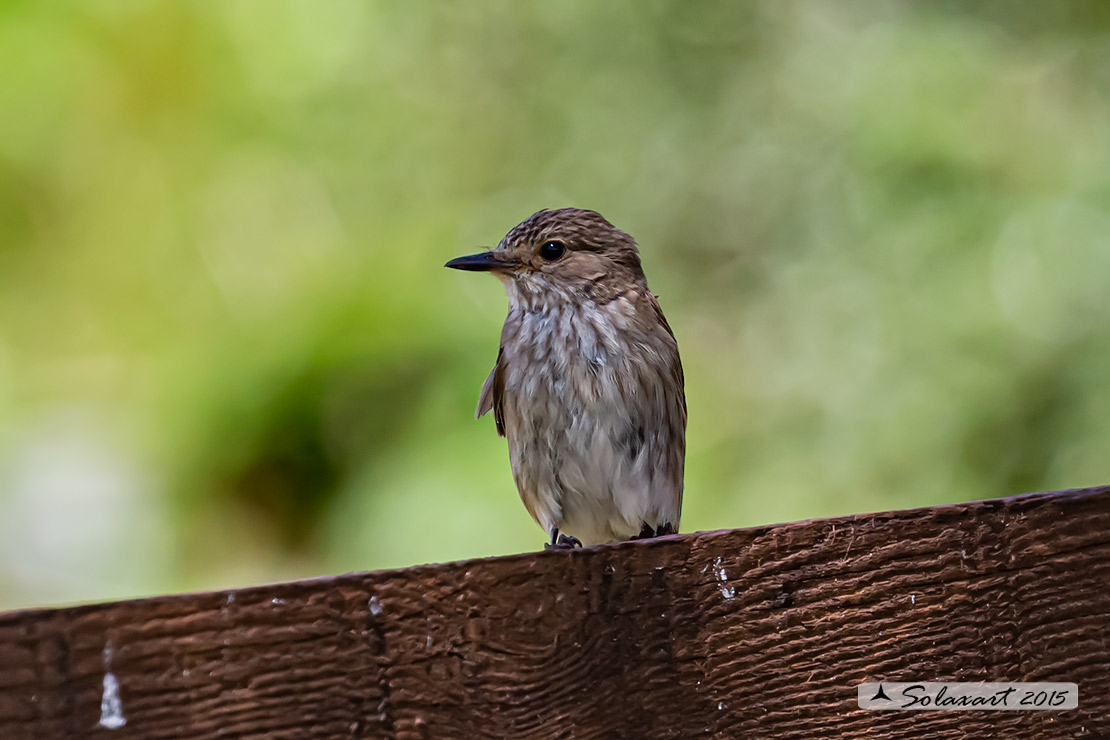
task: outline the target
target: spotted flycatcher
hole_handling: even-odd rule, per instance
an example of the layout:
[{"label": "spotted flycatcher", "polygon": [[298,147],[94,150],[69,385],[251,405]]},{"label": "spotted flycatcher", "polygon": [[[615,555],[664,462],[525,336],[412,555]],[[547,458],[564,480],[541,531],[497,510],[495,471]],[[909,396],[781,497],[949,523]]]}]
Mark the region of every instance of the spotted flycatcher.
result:
[{"label": "spotted flycatcher", "polygon": [[594,211],[569,209],[539,211],[512,229],[492,251],[453,259],[446,267],[494,273],[506,287],[509,305],[496,363],[481,391],[476,412],[478,418],[492,409],[498,433],[507,437],[512,475],[527,510],[550,537],[549,547],[569,547],[668,534],[678,531],[683,487],[686,414],[683,373],[676,340],[644,276],[635,240]]}]

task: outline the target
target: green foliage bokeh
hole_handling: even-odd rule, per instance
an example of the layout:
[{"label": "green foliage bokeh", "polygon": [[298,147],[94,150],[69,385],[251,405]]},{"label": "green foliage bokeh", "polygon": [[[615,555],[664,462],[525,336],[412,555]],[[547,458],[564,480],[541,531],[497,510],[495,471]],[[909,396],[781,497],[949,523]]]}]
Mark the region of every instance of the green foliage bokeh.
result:
[{"label": "green foliage bokeh", "polygon": [[69,5],[0,3],[0,608],[222,586],[537,549],[543,538],[518,501],[493,421],[471,417],[479,388],[494,358],[506,300],[496,280],[441,269],[446,259],[492,245],[515,223],[541,207],[592,207],[638,238],[648,276],[681,343],[690,416],[683,530],[722,528],[1110,482],[1110,12],[1105,4],[798,2],[439,3],[289,2],[180,3],[127,1]]}]

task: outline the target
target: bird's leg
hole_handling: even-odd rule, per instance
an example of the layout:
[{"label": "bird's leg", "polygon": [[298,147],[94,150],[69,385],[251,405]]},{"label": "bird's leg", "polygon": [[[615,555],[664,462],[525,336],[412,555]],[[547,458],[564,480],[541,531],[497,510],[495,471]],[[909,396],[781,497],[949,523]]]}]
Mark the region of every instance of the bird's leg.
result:
[{"label": "bird's leg", "polygon": [[559,533],[557,528],[553,528],[551,534],[551,539],[550,543],[545,543],[544,550],[571,550],[577,547],[582,547],[582,543],[575,537]]}]

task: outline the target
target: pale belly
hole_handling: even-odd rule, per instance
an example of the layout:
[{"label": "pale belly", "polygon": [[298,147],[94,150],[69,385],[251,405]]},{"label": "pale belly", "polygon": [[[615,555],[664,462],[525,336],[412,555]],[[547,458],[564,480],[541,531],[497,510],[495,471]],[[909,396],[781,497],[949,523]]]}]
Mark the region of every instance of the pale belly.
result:
[{"label": "pale belly", "polygon": [[678,529],[682,479],[684,428],[675,424],[672,415],[679,412],[664,391],[664,376],[643,369],[648,365],[626,356],[602,365],[586,362],[560,367],[550,363],[521,363],[506,357],[505,420],[512,471],[523,502],[539,525],[550,535],[552,528],[576,537],[586,545],[634,537],[646,524],[654,529],[668,523]]}]

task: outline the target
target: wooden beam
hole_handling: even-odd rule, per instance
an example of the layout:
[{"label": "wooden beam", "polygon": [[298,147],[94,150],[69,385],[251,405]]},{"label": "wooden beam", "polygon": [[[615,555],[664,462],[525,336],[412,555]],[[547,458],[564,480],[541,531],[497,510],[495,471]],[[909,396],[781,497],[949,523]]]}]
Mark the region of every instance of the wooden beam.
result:
[{"label": "wooden beam", "polygon": [[[249,588],[0,615],[0,738],[7,740],[101,737],[140,738],[689,738],[1110,738],[1110,486],[939,507],[680,536],[569,552],[544,552]],[[856,685],[866,680],[1067,681],[1080,685],[1079,709],[1065,712],[870,712],[857,709]]]}]

